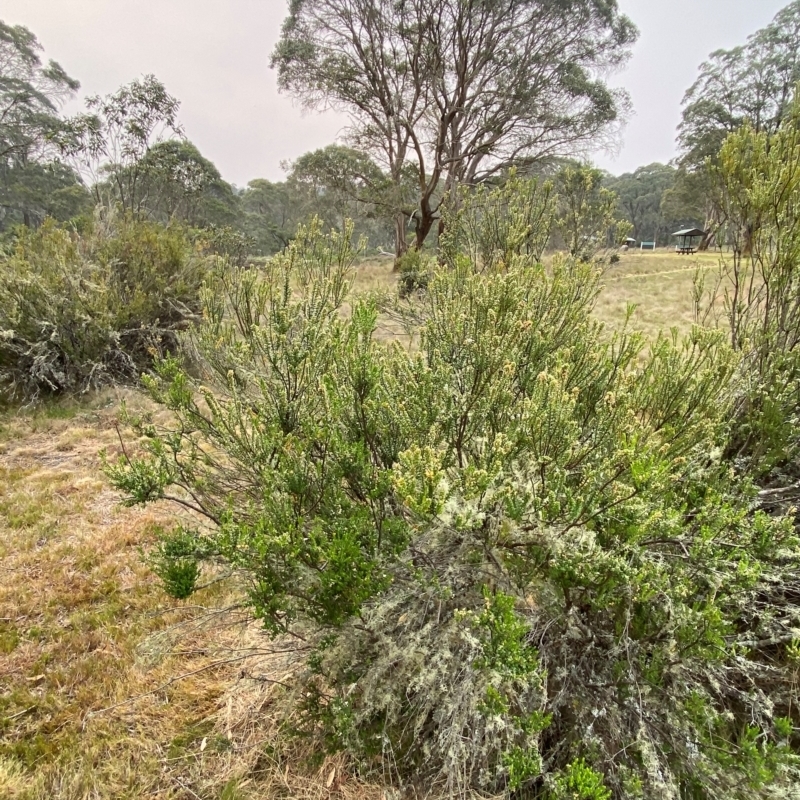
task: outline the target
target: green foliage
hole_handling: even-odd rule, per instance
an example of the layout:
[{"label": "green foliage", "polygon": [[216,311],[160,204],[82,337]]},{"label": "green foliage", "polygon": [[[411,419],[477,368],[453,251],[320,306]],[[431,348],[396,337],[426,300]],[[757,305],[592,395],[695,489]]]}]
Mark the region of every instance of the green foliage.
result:
[{"label": "green foliage", "polygon": [[65,73],[62,67],[55,62],[43,63],[40,44],[32,33],[23,26],[11,26],[0,21],[0,232],[18,224],[39,225],[47,214],[64,220],[80,212],[88,196],[74,172],[57,160],[57,150],[51,145],[51,139],[60,129],[59,108],[77,89],[79,84]]},{"label": "green foliage", "polygon": [[149,556],[150,565],[154,572],[161,580],[166,593],[176,599],[187,599],[196,589],[201,570],[198,558],[197,541],[191,533],[178,528],[168,534],[162,534]]},{"label": "green foliage", "polygon": [[746,124],[726,139],[714,164],[708,164],[718,218],[725,220],[724,235],[733,245],[732,259],[722,264],[716,283],[706,289],[698,284],[698,311],[706,317],[721,313],[733,348],[742,353],[742,380],[736,411],[736,434],[730,445],[742,468],[759,478],[781,468],[793,469],[800,443],[797,433],[800,404],[800,210],[796,201],[800,190],[800,103],[796,100],[780,127],[772,135]]},{"label": "green foliage", "polygon": [[78,392],[111,382],[134,380],[152,361],[154,354],[176,348],[176,332],[197,309],[199,290],[206,268],[205,258],[197,253],[183,231],[111,217],[98,216],[87,233],[79,235],[50,221],[36,231],[21,230],[14,251],[0,262],[0,386],[13,397],[32,399],[43,393]]},{"label": "green foliage", "polygon": [[667,208],[689,209],[694,207],[693,216],[703,213],[707,216],[703,228],[709,233],[702,246],[714,242],[720,245],[728,244],[724,230],[719,230],[726,221],[714,199],[714,182],[707,168],[707,162],[715,163],[725,138],[747,124],[757,133],[774,134],[791,111],[793,93],[800,78],[800,63],[796,57],[800,40],[800,2],[793,0],[766,26],[749,36],[745,44],[729,49],[716,50],[700,65],[698,78],[686,92],[678,138],[681,150],[676,188],[668,197]]},{"label": "green foliage", "polygon": [[800,2],[793,0],[766,26],[752,34],[745,44],[728,50],[718,49],[700,66],[698,78],[685,94],[682,120],[679,130],[679,140],[684,152],[682,162],[691,169],[701,168],[707,158],[715,158],[726,136],[748,123],[758,132],[774,134],[790,110],[792,94],[800,76],[800,67],[796,56],[799,43]]},{"label": "green foliage", "polygon": [[[89,111],[64,121],[54,137],[64,157],[72,159],[78,168],[92,183],[96,201],[100,202],[106,194],[128,215],[141,216],[146,207],[145,202],[148,193],[147,176],[159,162],[163,172],[175,165],[175,154],[164,140],[183,135],[177,117],[180,104],[153,75],[147,75],[104,97],[92,96],[85,101]],[[166,146],[159,156],[157,149],[159,143]]]},{"label": "green foliage", "polygon": [[325,230],[341,229],[348,218],[354,220],[355,235],[368,237],[371,248],[391,246],[393,217],[399,200],[391,183],[376,164],[366,154],[337,144],[304,154],[283,168],[289,170],[285,181],[275,182],[259,179],[250,182],[241,196],[242,226],[255,241],[257,253],[272,254],[285,248],[295,235],[298,225],[317,216]]},{"label": "green foliage", "polygon": [[508,770],[508,788],[513,792],[528,784],[533,779],[537,778],[542,772],[542,762],[541,757],[537,752],[527,751],[520,747],[515,747],[503,754],[502,764]]},{"label": "green foliage", "polygon": [[515,597],[501,593],[492,593],[484,586],[485,608],[481,613],[475,616],[474,621],[483,638],[482,653],[475,661],[476,668],[494,670],[504,677],[510,679],[522,677],[535,671],[538,665],[538,653],[524,641],[528,631],[527,625],[514,613]]},{"label": "green foliage", "polygon": [[639,241],[655,241],[660,247],[674,243],[671,234],[676,230],[694,227],[702,223],[702,210],[699,220],[691,203],[687,203],[676,188],[677,170],[669,165],[654,163],[637,169],[632,173],[627,173],[614,178],[606,178],[603,183],[618,195],[617,207],[619,214],[632,225],[632,236]]},{"label": "green foliage", "polygon": [[[304,218],[309,219],[315,215],[323,219],[329,228],[341,229],[348,219],[353,220],[356,235],[367,237],[371,247],[391,246],[393,234],[393,219],[402,203],[402,187],[396,187],[371,158],[362,152],[338,145],[331,145],[305,154],[292,163],[287,182],[297,194],[304,194],[307,200]],[[406,199],[406,206],[412,200]]]},{"label": "green foliage", "polygon": [[563,775],[556,779],[554,795],[557,800],[611,800],[612,795],[610,790],[605,786],[602,774],[598,773],[581,758],[569,764]]},{"label": "green foliage", "polygon": [[239,267],[243,267],[248,263],[255,246],[254,239],[237,228],[229,226],[218,226],[210,223],[204,227],[197,238],[202,245],[203,249],[218,256]]},{"label": "green foliage", "polygon": [[440,241],[441,259],[452,266],[465,257],[474,265],[490,271],[503,270],[520,254],[533,261],[539,261],[548,243],[555,215],[556,200],[552,182],[521,178],[513,168],[500,187],[493,189],[484,184],[475,189],[462,188],[453,209],[445,209],[445,232]]},{"label": "green foliage", "polygon": [[306,207],[305,197],[298,197],[293,187],[286,182],[273,182],[263,179],[256,179],[249,182],[240,199],[243,216],[241,225],[254,242],[254,253],[262,255],[270,255],[278,252],[288,245],[305,213]]},{"label": "green foliage", "polygon": [[168,140],[155,143],[145,154],[135,168],[140,173],[137,179],[138,207],[143,215],[163,223],[179,220],[196,227],[229,226],[236,224],[239,211],[237,199],[230,185],[224,181],[216,167],[190,142],[179,140]]},{"label": "green foliage", "polygon": [[398,273],[398,295],[402,300],[426,289],[430,279],[430,273],[432,266],[432,259],[419,250],[412,249],[403,254],[397,262],[396,269]]},{"label": "green foliage", "polygon": [[2,172],[4,178],[0,182],[0,231],[10,231],[17,225],[24,224],[30,227],[38,226],[48,217],[61,221],[67,221],[89,210],[91,205],[91,198],[87,189],[81,184],[76,175],[69,167],[54,161],[43,163],[36,161],[28,161],[23,164],[15,164]]},{"label": "green foliage", "polygon": [[603,185],[603,172],[588,165],[567,165],[556,176],[556,189],[558,197],[558,208],[555,224],[570,256],[582,261],[590,261],[602,250],[622,244],[631,231],[631,224],[618,219],[617,206],[618,197],[616,193]]},{"label": "green foliage", "polygon": [[[637,797],[690,797],[694,800],[770,798],[798,782],[797,742],[786,734],[797,721],[797,681],[785,649],[797,636],[800,544],[790,521],[753,511],[754,490],[723,461],[737,359],[719,332],[696,329],[684,340],[664,335],[650,347],[627,330],[610,335],[591,316],[599,274],[590,263],[558,259],[546,269],[528,244],[545,233],[529,228],[527,211],[540,189],[515,197],[500,190],[485,197],[484,208],[505,207],[512,224],[476,228],[467,204],[448,218],[450,242],[423,295],[409,303],[419,326],[415,347],[384,346],[373,337],[379,312],[371,300],[349,293],[355,250],[349,233],[322,236],[318,222],[307,228],[260,272],[230,269],[211,274],[203,294],[203,321],[188,341],[198,366],[195,378],[175,360],[164,360],[147,384],[154,401],[174,411],[175,423],[165,432],[141,421],[145,456],[109,469],[110,478],[134,503],[173,497],[205,517],[208,525],[180,533],[246,578],[251,606],[270,632],[296,632],[310,652],[307,672],[298,679],[296,725],[329,749],[346,749],[369,771],[451,794],[502,792],[585,800]],[[476,262],[473,252],[489,253],[492,269]]]}]

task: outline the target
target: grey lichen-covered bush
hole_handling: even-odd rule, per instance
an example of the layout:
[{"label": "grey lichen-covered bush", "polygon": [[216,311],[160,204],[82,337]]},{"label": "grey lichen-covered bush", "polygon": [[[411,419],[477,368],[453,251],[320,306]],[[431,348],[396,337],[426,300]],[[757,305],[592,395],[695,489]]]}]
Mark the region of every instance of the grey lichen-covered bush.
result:
[{"label": "grey lichen-covered bush", "polygon": [[362,768],[421,795],[497,795],[555,800],[717,800],[797,797],[800,645],[800,545],[791,521],[754,511],[753,490],[720,459],[726,445],[734,355],[716,333],[697,329],[685,340],[664,336],[648,348],[634,333],[605,331],[591,316],[598,278],[591,265],[560,260],[546,270],[527,247],[531,215],[513,206],[504,242],[493,244],[491,269],[457,246],[448,246],[413,314],[420,321],[419,346],[409,349],[374,341],[377,307],[349,293],[353,253],[348,234],[325,237],[312,225],[261,273],[217,272],[204,289],[204,321],[189,342],[202,374],[194,381],[175,359],[165,360],[148,384],[153,399],[173,410],[176,423],[169,431],[138,420],[149,454],[108,466],[108,474],[132,504],[173,497],[205,517],[209,524],[175,533],[181,577],[191,553],[232,566],[249,588],[249,602],[271,634],[296,633],[311,653],[297,689],[294,724],[332,749],[349,751]]},{"label": "grey lichen-covered bush", "polygon": [[199,290],[209,265],[209,259],[199,252],[184,230],[130,220],[108,213],[98,214],[83,234],[48,221],[38,230],[21,229],[12,253],[0,257],[0,392],[27,401],[43,394],[81,391],[117,381],[136,380],[141,371],[151,365],[154,355],[175,350],[177,342],[176,334],[199,309]]}]

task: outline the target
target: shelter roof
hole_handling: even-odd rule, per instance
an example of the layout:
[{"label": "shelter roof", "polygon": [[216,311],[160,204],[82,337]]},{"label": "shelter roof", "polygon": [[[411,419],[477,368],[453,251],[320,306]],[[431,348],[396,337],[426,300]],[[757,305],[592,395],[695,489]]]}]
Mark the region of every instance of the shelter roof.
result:
[{"label": "shelter roof", "polygon": [[705,231],[697,228],[691,228],[678,231],[672,234],[674,236],[701,236],[705,235]]}]

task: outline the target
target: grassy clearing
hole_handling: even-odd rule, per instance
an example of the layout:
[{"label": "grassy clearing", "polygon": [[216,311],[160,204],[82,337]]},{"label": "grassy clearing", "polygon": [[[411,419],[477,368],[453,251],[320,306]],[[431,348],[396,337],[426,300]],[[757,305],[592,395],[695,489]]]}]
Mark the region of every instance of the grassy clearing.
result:
[{"label": "grassy clearing", "polygon": [[[107,393],[86,403],[60,403],[34,411],[0,415],[0,798],[12,800],[78,800],[84,798],[221,798],[384,798],[383,789],[358,783],[341,758],[312,762],[302,743],[282,733],[276,720],[285,690],[276,682],[291,674],[291,658],[274,650],[235,602],[240,593],[227,582],[214,582],[186,604],[168,600],[142,561],[141,549],[175,519],[176,508],[164,505],[143,511],[121,508],[99,472],[101,449],[114,458],[121,452],[115,425],[121,398],[135,407],[145,403],[136,394]],[[718,263],[714,255],[688,259],[664,252],[626,255],[606,273],[596,314],[611,326],[623,321],[628,302],[638,305],[632,323],[652,336],[665,327],[689,328],[692,316],[692,280],[696,266],[713,271]],[[356,284],[362,290],[385,291],[395,283],[390,258],[361,263]],[[402,331],[389,321],[378,333],[384,339],[397,338]]]},{"label": "grassy clearing", "polygon": [[693,281],[698,270],[706,274],[711,283],[719,270],[720,260],[718,254],[706,253],[681,257],[668,249],[654,252],[634,252],[621,254],[620,262],[610,267],[602,278],[603,287],[594,313],[612,328],[624,323],[629,303],[636,307],[630,324],[651,338],[658,335],[659,331],[675,327],[682,333],[688,332],[693,322]]},{"label": "grassy clearing", "polygon": [[[719,255],[712,253],[703,253],[688,257],[678,255],[668,248],[650,252],[635,251],[620,254],[620,261],[606,270],[601,282],[603,287],[595,309],[596,316],[611,327],[617,327],[625,321],[628,305],[635,305],[635,310],[631,322],[633,328],[640,330],[650,337],[657,336],[659,331],[675,327],[681,332],[688,332],[693,322],[693,281],[697,270],[707,273],[711,282],[719,267]],[[392,259],[365,260],[357,267],[356,287],[365,291],[385,292],[393,288],[396,278],[392,271]],[[378,332],[379,338],[388,339],[401,337],[402,329],[395,323],[388,321],[383,323]]]}]

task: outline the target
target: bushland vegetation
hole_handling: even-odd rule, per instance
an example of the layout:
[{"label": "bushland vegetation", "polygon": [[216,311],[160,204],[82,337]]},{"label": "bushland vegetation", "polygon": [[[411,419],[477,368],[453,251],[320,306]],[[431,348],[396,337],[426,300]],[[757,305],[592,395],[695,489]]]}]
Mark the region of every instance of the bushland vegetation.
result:
[{"label": "bushland vegetation", "polygon": [[348,298],[354,256],[348,234],[323,236],[316,225],[305,229],[263,274],[227,270],[214,274],[204,295],[203,321],[190,338],[199,376],[195,379],[174,359],[163,360],[146,384],[154,400],[174,412],[177,424],[163,431],[144,420],[134,422],[150,455],[109,465],[108,475],[134,504],[175,496],[208,522],[167,535],[153,556],[166,588],[179,597],[189,596],[205,562],[226,564],[243,577],[254,613],[274,636],[297,636],[307,654],[297,690],[304,732],[400,782],[454,793],[520,791],[543,797],[751,796],[794,785],[794,592],[799,544],[791,519],[758,509],[758,491],[725,457],[741,424],[760,425],[760,417],[730,419],[738,383],[749,371],[721,331],[696,328],[684,339],[666,335],[649,344],[625,329],[609,336],[591,316],[599,275],[593,263],[559,258],[545,271],[537,257],[536,195],[511,188],[496,190],[483,207],[504,208],[504,226],[477,226],[470,203],[452,217],[424,294],[408,310],[418,324],[419,349],[388,348],[373,341],[379,307],[368,298]]},{"label": "bushland vegetation", "polygon": [[[797,519],[800,308],[800,104],[787,48],[800,3],[793,3],[742,49],[714,55],[686,97],[680,161],[612,179],[567,151],[606,134],[628,102],[592,75],[624,61],[637,32],[613,3],[541,4],[435,3],[294,2],[273,58],[283,87],[312,104],[337,103],[355,116],[349,139],[287,164],[287,181],[234,188],[184,136],[177,102],[152,75],[88,102],[86,113],[65,120],[58,108],[77,85],[57,64],[43,65],[35,38],[25,29],[0,26],[0,167],[7,178],[0,255],[0,389],[6,402],[47,409],[52,395],[92,403],[90,391],[130,383],[121,430],[103,437],[102,474],[126,509],[113,512],[142,532],[134,603],[122,606],[118,564],[107,577],[110,619],[125,619],[126,630],[160,634],[147,603],[165,596],[143,576],[145,563],[184,618],[218,600],[192,658],[231,641],[221,622],[233,613],[260,643],[229,655],[233,664],[262,651],[279,658],[280,672],[256,678],[269,686],[270,744],[241,759],[234,782],[222,766],[235,735],[164,721],[174,735],[165,761],[148,750],[148,791],[171,790],[239,798],[266,773],[289,792],[287,752],[334,766],[317,794],[341,792],[344,772],[360,790],[412,797],[498,797],[550,800],[704,800],[795,798],[800,780],[800,538]],[[50,687],[53,646],[0,701],[6,743],[0,743],[0,787],[27,798],[145,791],[142,780],[109,775],[98,789],[86,759],[74,776],[47,737],[74,756],[91,719],[71,716],[81,676],[63,667]],[[698,224],[704,216],[710,244],[731,249],[680,271],[693,326],[639,332],[633,307],[614,325],[600,320],[627,234],[660,242],[674,224]],[[29,571],[38,554],[62,528],[44,476],[9,461],[0,429],[0,516],[12,542],[0,556]],[[44,627],[22,627],[34,604],[22,591],[0,626],[0,652],[18,664],[61,624],[48,610]],[[714,74],[734,61],[765,97],[720,123]],[[226,784],[192,782],[170,762],[187,756],[186,734],[198,759],[210,746]],[[369,246],[389,247],[395,271],[378,291],[363,288]],[[109,509],[81,496],[66,517],[77,524],[84,513],[95,550]],[[98,589],[68,625],[107,631]],[[393,55],[377,62],[352,36],[352,20]],[[72,542],[58,557],[101,574],[85,544]],[[547,44],[553,30],[571,34],[572,67]],[[120,731],[110,723],[87,753],[99,763]],[[135,641],[116,633],[112,640],[129,661],[142,658]],[[136,700],[116,690],[96,713]],[[389,342],[382,331],[390,323],[404,332]],[[54,698],[68,683],[70,702]],[[113,673],[130,678],[126,660]]]},{"label": "bushland vegetation", "polygon": [[113,214],[94,216],[79,233],[49,221],[36,230],[21,229],[0,271],[0,376],[3,391],[13,399],[33,400],[43,394],[79,393],[117,382],[133,382],[152,362],[153,356],[176,350],[178,331],[187,325],[199,309],[199,291],[209,266],[210,256],[204,255],[180,227],[167,228]]}]

